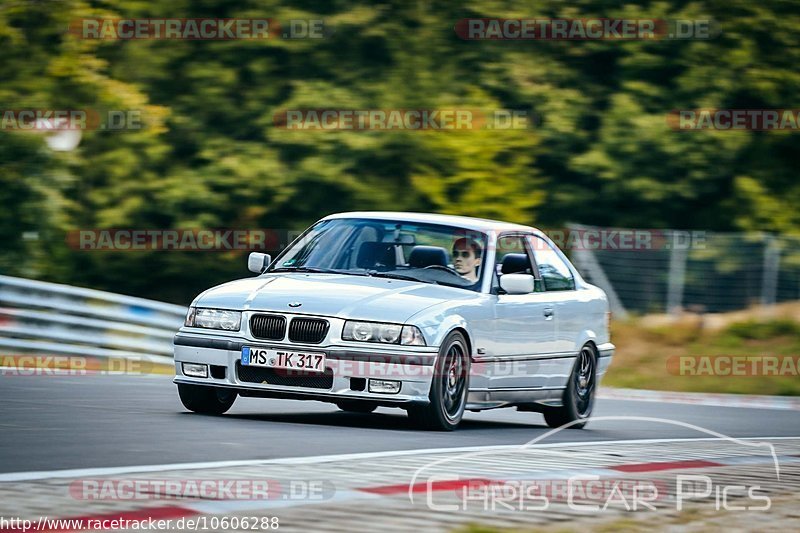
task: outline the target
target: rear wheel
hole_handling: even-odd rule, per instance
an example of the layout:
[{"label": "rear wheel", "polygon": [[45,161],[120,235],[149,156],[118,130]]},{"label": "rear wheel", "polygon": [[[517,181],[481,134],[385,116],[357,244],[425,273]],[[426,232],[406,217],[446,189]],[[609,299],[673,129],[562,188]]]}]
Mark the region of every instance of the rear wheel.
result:
[{"label": "rear wheel", "polygon": [[550,408],[543,412],[546,423],[551,427],[555,428],[569,424],[568,429],[581,429],[586,425],[593,409],[596,385],[596,363],[597,359],[595,351],[591,344],[587,344],[581,349],[572,371],[567,387],[564,392],[562,407]]},{"label": "rear wheel", "polygon": [[456,429],[463,416],[467,395],[470,361],[466,340],[463,334],[459,332],[453,332],[445,339],[436,362],[433,379],[429,396],[430,401],[428,405],[411,407],[408,411],[409,416],[415,424],[427,429],[449,431]]},{"label": "rear wheel", "polygon": [[184,384],[178,384],[178,390],[181,401],[185,408],[196,413],[220,415],[228,411],[233,404],[237,396],[237,392],[230,390],[216,387]]},{"label": "rear wheel", "polygon": [[377,405],[372,403],[367,402],[353,401],[343,401],[336,404],[343,411],[357,413],[362,413],[364,414],[371,413],[377,409]]}]

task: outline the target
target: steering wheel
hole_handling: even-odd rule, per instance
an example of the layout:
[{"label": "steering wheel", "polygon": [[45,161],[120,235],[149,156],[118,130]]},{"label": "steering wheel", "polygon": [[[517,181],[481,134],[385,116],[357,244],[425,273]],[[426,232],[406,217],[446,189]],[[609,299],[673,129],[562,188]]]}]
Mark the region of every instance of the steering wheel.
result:
[{"label": "steering wheel", "polygon": [[451,274],[461,277],[461,276],[456,270],[452,268],[447,266],[434,264],[435,265],[429,265],[425,267],[422,268],[425,269],[429,269],[442,270]]}]

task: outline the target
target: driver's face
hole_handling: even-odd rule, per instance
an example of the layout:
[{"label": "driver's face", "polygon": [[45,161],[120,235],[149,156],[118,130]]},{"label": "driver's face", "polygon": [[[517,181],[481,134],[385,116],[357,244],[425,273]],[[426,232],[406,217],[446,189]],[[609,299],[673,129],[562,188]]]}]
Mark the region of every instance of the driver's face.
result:
[{"label": "driver's face", "polygon": [[458,248],[454,249],[452,254],[453,258],[453,265],[456,271],[465,278],[475,281],[477,280],[476,268],[480,265],[481,260],[475,256],[475,251],[470,247],[465,248]]}]

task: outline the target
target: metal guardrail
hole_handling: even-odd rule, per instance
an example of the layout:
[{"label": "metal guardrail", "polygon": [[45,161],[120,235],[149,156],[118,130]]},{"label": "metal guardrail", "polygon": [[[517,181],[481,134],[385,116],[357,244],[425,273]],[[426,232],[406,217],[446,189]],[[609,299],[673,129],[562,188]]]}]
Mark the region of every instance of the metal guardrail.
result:
[{"label": "metal guardrail", "polygon": [[0,350],[11,351],[133,359],[159,363],[172,364],[172,338],[182,323],[187,311],[185,307],[90,289],[0,275]]}]

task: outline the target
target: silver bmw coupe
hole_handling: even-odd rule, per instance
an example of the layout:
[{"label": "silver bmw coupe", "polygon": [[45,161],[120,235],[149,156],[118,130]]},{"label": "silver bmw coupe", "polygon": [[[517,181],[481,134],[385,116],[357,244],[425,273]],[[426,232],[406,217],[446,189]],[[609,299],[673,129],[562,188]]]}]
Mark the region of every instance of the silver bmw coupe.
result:
[{"label": "silver bmw coupe", "polygon": [[333,403],[343,410],[368,413],[380,406],[405,409],[416,424],[429,429],[454,430],[466,412],[505,407],[542,413],[549,426],[583,427],[592,413],[596,389],[614,354],[609,334],[609,310],[605,292],[587,282],[547,236],[535,228],[495,221],[447,215],[388,212],[353,212],[326,216],[304,232],[274,260],[264,253],[251,253],[247,267],[257,275],[208,289],[193,300],[184,325],[174,338],[175,380],[183,406],[197,413],[221,414],[229,410],[238,396],[314,400]]}]

